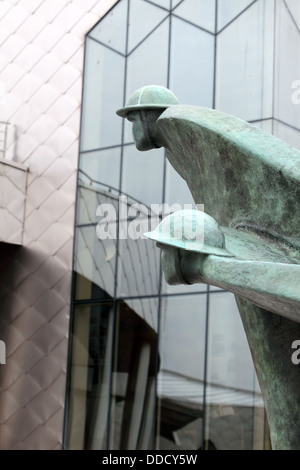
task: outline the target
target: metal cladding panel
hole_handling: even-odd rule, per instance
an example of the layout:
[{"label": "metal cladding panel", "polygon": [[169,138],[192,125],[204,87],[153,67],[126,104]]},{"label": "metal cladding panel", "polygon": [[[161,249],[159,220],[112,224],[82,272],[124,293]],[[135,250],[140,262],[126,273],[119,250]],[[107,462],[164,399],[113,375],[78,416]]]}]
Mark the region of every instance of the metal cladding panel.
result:
[{"label": "metal cladding panel", "polygon": [[[5,0],[0,2],[1,85],[0,120],[9,122],[15,127],[17,139],[9,142],[6,154],[7,159],[28,167],[26,204],[24,214],[23,247],[0,243],[1,260],[0,289],[1,312],[0,321],[0,339],[6,343],[6,364],[0,366],[0,449],[60,449],[62,445],[64,402],[65,394],[74,222],[83,62],[84,37],[87,32],[114,4],[116,0],[17,0]],[[13,214],[19,213],[18,198],[14,199]]]}]

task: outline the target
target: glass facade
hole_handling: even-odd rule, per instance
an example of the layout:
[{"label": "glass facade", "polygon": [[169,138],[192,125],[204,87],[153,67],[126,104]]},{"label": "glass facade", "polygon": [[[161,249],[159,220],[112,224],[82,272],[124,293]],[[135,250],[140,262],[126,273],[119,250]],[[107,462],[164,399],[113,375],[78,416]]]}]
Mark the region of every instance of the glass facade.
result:
[{"label": "glass facade", "polygon": [[[286,57],[288,40],[283,38],[290,22],[291,40],[297,39],[299,46],[299,12],[293,16],[294,1],[256,0],[120,0],[86,36],[85,60],[75,242],[69,373],[65,435],[65,447],[69,449],[234,450],[270,449],[268,424],[248,345],[233,295],[223,290],[202,285],[186,286],[168,286],[162,276],[159,249],[141,234],[154,228],[164,214],[165,207],[183,208],[194,203],[186,184],[167,161],[162,149],[143,153],[137,151],[133,142],[130,123],[118,117],[116,112],[136,89],[151,83],[171,88],[182,104],[191,104],[222,110],[254,123],[299,147],[299,135],[294,107],[289,114],[280,97],[281,83],[288,80],[289,68],[282,69],[281,64],[293,62]],[[291,81],[299,60],[289,75]]]}]

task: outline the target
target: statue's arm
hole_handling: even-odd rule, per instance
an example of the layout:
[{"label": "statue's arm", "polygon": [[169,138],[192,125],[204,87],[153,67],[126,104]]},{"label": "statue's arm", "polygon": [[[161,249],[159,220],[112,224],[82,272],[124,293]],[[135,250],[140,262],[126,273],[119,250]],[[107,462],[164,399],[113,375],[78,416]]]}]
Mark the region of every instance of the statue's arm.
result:
[{"label": "statue's arm", "polygon": [[[266,262],[237,260],[230,258],[224,258],[212,256],[207,256],[200,266],[196,258],[194,266],[190,264],[187,270],[191,273],[194,268],[204,283],[217,286],[230,291],[239,296],[249,300],[260,307],[287,317],[300,322],[300,265]],[[187,267],[183,265],[183,277]]]},{"label": "statue's arm", "polygon": [[[167,282],[180,285],[183,281],[188,284],[203,283],[221,288],[250,301],[258,306],[300,323],[300,265],[294,264],[271,262],[239,260],[235,258],[225,258],[218,256],[200,254],[172,248],[163,248],[162,264]],[[178,262],[173,262],[176,257]]]}]

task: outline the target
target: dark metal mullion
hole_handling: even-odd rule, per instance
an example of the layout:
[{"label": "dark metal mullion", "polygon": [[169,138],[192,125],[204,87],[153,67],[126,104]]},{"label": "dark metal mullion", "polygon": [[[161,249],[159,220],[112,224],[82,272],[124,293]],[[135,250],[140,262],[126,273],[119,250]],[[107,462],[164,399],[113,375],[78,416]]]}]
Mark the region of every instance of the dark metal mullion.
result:
[{"label": "dark metal mullion", "polygon": [[[109,400],[108,411],[107,434],[107,444],[106,446],[109,451],[110,448],[111,417],[112,403],[113,372],[115,360],[116,350],[117,314],[118,300],[117,301],[118,278],[119,256],[119,247],[120,243],[119,232],[119,212],[120,208],[118,205],[117,233],[116,248],[115,273],[114,298],[113,299],[113,336],[111,356],[111,369],[109,385]],[[125,106],[127,79],[128,46],[130,1],[128,0],[127,9],[127,24],[126,35],[125,58],[124,82],[123,93],[123,106]],[[121,194],[122,187],[123,165],[124,152],[123,148],[125,128],[125,120],[122,120],[122,142],[120,164],[119,189],[119,193]]]},{"label": "dark metal mullion", "polygon": [[171,9],[173,13],[173,9],[174,10],[184,2],[186,0],[181,0],[177,5],[173,7],[173,1],[171,0],[172,2]]}]

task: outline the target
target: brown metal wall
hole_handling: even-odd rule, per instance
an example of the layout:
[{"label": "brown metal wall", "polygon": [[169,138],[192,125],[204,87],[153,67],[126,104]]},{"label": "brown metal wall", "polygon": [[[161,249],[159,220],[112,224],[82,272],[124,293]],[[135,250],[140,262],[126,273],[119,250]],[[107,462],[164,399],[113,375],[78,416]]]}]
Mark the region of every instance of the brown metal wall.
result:
[{"label": "brown metal wall", "polygon": [[61,449],[62,441],[67,353],[76,184],[83,62],[84,35],[114,4],[116,0],[2,0],[0,4],[0,79],[1,89],[5,91],[0,101],[0,120],[11,122],[17,128],[17,143],[7,150],[7,157],[29,167],[23,239],[22,248],[0,243],[0,339],[6,342],[6,365],[0,365],[0,449]]}]

